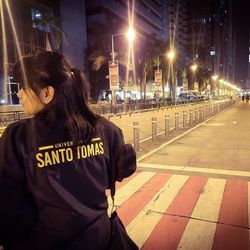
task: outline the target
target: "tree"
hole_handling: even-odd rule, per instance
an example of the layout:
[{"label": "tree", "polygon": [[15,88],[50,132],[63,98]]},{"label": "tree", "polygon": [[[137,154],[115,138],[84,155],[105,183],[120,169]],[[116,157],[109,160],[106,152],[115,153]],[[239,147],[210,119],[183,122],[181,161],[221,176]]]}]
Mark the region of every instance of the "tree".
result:
[{"label": "tree", "polygon": [[[111,44],[112,46],[111,40],[112,34],[124,34],[124,27],[117,23],[114,23],[111,19],[106,22],[102,23],[93,23],[91,27],[88,28],[89,37],[88,41],[89,45],[86,52],[88,61],[89,69],[89,77],[91,85],[91,96],[93,100],[97,100],[98,95],[100,90],[109,89],[108,77],[108,61],[112,60],[111,50],[112,52]],[[124,40],[124,36],[116,36],[115,45],[115,49],[117,52],[119,47],[119,53],[115,53],[115,57],[119,62],[119,68],[120,78],[121,78],[120,82],[124,82],[125,75],[126,61],[126,46]]]},{"label": "tree", "polygon": [[154,68],[155,70],[158,63],[159,57],[165,53],[166,53],[167,44],[162,41],[155,38],[155,35],[151,34],[153,35],[147,35],[147,37],[140,37],[139,41],[136,47],[139,49],[136,51],[137,63],[137,67],[136,67],[138,79],[139,85],[140,83],[141,100],[146,100],[146,86],[147,82],[149,79],[153,79],[154,75]]}]

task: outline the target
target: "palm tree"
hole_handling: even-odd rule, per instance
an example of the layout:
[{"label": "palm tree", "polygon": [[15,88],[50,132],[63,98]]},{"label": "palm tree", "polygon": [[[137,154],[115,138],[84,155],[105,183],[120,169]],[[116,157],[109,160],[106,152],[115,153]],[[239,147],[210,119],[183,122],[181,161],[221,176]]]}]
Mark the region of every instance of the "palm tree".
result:
[{"label": "palm tree", "polygon": [[[148,35],[147,37],[141,38],[139,43],[138,41],[138,48],[139,48],[136,54],[138,61],[137,65],[137,69],[138,81],[140,85],[141,100],[146,100],[146,84],[149,79],[153,79],[154,75],[154,70],[158,64],[159,58],[159,56],[164,55],[162,54],[166,53],[167,43],[166,43],[161,40],[156,39],[154,35]],[[143,92],[143,97],[142,95]]]},{"label": "palm tree", "polygon": [[[124,33],[122,28],[121,28],[120,24],[110,22],[103,23],[95,23],[88,29],[89,37],[88,41],[89,45],[86,52],[89,68],[89,77],[91,85],[91,93],[92,99],[96,100],[100,91],[104,89],[109,89],[108,78],[108,61],[112,60],[111,51],[112,50],[111,45],[112,45],[111,40],[112,34]],[[126,46],[121,46],[125,37],[116,37],[116,49],[120,44],[119,49],[119,53],[116,53],[116,58],[119,62],[119,68],[120,78],[121,78],[120,82],[124,82],[125,75],[124,70],[126,66],[125,60],[126,56]]]}]

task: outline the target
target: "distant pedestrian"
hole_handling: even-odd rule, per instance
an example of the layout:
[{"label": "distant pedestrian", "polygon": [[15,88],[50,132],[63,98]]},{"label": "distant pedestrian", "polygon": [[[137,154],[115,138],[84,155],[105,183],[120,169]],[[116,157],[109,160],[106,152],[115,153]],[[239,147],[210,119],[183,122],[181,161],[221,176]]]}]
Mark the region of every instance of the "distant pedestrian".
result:
[{"label": "distant pedestrian", "polygon": [[246,103],[250,102],[249,101],[249,94],[247,92],[245,99],[246,99]]},{"label": "distant pedestrian", "polygon": [[243,93],[242,98],[243,103],[245,99],[245,95]]}]

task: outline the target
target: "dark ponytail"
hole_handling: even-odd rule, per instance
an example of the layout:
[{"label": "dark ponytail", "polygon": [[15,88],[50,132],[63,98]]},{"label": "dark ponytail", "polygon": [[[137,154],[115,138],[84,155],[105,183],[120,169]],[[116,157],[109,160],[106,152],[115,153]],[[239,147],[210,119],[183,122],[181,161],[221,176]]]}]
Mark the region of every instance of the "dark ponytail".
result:
[{"label": "dark ponytail", "polygon": [[52,86],[55,90],[54,99],[45,108],[45,109],[38,114],[37,117],[41,117],[52,125],[60,126],[63,124],[68,130],[73,140],[76,141],[86,139],[91,139],[92,132],[96,129],[97,119],[94,113],[90,109],[88,105],[88,95],[89,85],[83,73],[76,68],[72,68],[63,56],[58,53],[49,51],[44,51],[34,56],[30,56],[22,58],[22,63],[18,62],[14,68],[14,75],[18,83],[24,84],[24,82],[21,64],[23,64],[26,76],[28,87],[31,88],[38,96],[40,89],[41,89],[47,86]]},{"label": "dark ponytail", "polygon": [[66,109],[66,117],[67,125],[73,138],[78,139],[89,138],[91,135],[92,129],[95,128],[97,122],[96,117],[89,107],[87,102],[88,98],[88,94],[89,86],[87,81],[83,73],[76,68],[70,69],[70,77],[69,81],[65,81],[64,91],[63,92],[64,104],[67,108]]}]

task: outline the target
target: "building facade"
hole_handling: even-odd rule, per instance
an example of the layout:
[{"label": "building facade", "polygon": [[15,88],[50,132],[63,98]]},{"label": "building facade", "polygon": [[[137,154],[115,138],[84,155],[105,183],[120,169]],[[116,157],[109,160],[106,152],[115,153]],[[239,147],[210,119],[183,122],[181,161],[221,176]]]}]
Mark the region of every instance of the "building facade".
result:
[{"label": "building facade", "polygon": [[16,95],[18,88],[18,84],[12,82],[10,72],[13,64],[17,61],[20,56],[31,54],[41,50],[55,50],[63,53],[69,60],[72,66],[84,70],[85,68],[85,51],[87,47],[86,21],[85,10],[85,1],[79,1],[59,0],[52,1],[46,0],[38,0],[34,1],[28,0],[17,1],[11,0],[9,1],[1,1],[3,13],[0,14],[3,16],[1,23],[2,23],[0,33],[1,38],[0,71],[0,97],[2,104],[6,103],[11,104],[18,104],[18,99]]}]

